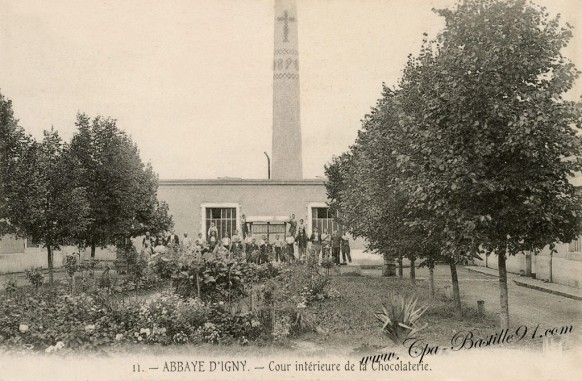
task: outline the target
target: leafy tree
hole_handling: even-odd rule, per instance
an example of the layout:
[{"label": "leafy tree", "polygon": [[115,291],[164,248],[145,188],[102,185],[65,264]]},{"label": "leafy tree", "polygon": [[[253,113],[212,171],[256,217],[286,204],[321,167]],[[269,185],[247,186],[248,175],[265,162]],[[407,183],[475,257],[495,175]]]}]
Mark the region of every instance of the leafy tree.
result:
[{"label": "leafy tree", "polygon": [[328,180],[326,185],[331,208],[339,211],[340,221],[353,235],[366,238],[368,249],[384,254],[385,265],[394,264],[394,258],[408,257],[411,261],[411,278],[414,283],[414,267],[416,259],[433,253],[429,248],[435,244],[426,239],[426,234],[417,226],[410,226],[405,223],[410,217],[410,208],[408,208],[408,196],[401,186],[402,177],[409,175],[402,171],[398,163],[395,146],[407,147],[407,142],[402,140],[401,127],[398,118],[399,103],[396,92],[384,86],[384,96],[365,118],[357,139],[349,152],[335,158],[325,167]]},{"label": "leafy tree", "polygon": [[49,282],[52,288],[53,282],[53,252],[62,246],[74,243],[74,238],[79,232],[83,231],[89,222],[87,196],[84,188],[79,185],[79,179],[82,174],[82,169],[79,164],[71,154],[67,146],[63,144],[57,132],[52,129],[44,132],[44,137],[41,143],[32,142],[18,171],[27,187],[20,188],[21,192],[12,193],[9,202],[25,206],[19,209],[19,214],[10,216],[9,221],[15,228],[18,235],[30,238],[34,244],[42,244],[46,247],[49,273]]},{"label": "leafy tree", "polygon": [[0,236],[17,233],[17,227],[10,221],[13,216],[21,215],[22,209],[27,208],[25,204],[15,202],[11,201],[24,192],[25,192],[28,185],[25,161],[29,159],[31,152],[32,140],[18,124],[18,120],[14,117],[11,100],[7,99],[0,92]]},{"label": "leafy tree", "polygon": [[138,148],[124,132],[118,129],[115,119],[97,117],[92,120],[85,114],[78,114],[76,123],[78,130],[71,142],[72,151],[86,172],[81,182],[88,192],[92,222],[79,237],[80,242],[91,248],[91,256],[95,257],[95,247],[118,243],[126,238],[142,234],[149,230],[155,233],[166,230],[172,225],[167,206],[160,205],[157,200],[158,179],[151,166],[145,165],[141,160]]},{"label": "leafy tree", "polygon": [[43,243],[47,250],[49,275],[49,282],[52,287],[53,279],[53,251],[59,249],[62,245],[74,244],[74,239],[90,222],[86,190],[80,184],[79,180],[83,173],[83,170],[79,163],[70,153],[69,147],[63,144],[57,132],[52,129],[49,131],[45,131],[43,141],[37,146],[37,157],[34,168],[29,170],[29,175],[35,176],[35,182],[29,192],[33,195],[28,205],[30,218],[24,229],[34,243]]},{"label": "leafy tree", "polygon": [[403,104],[401,115],[412,148],[400,158],[401,165],[413,175],[406,182],[416,209],[430,212],[435,218],[415,220],[430,232],[443,235],[443,251],[453,257],[493,252],[498,255],[500,282],[501,326],[505,329],[509,324],[506,264],[506,257],[527,250],[538,250],[555,242],[569,242],[579,233],[582,221],[582,199],[568,179],[582,168],[582,143],[579,133],[581,125],[580,103],[565,101],[563,96],[572,86],[579,73],[561,53],[573,34],[569,25],[560,26],[559,17],[550,18],[546,9],[522,0],[463,0],[452,10],[437,10],[445,18],[446,28],[432,41],[425,43],[419,56],[410,59],[400,84]]},{"label": "leafy tree", "polygon": [[75,235],[84,229],[88,222],[87,214],[88,210],[85,189],[79,186],[79,178],[82,174],[82,169],[77,161],[70,154],[69,147],[63,144],[56,130],[45,131],[43,140],[39,143],[26,134],[14,117],[10,101],[0,94],[0,234],[10,233],[23,238],[29,238],[36,244],[42,244],[46,247],[49,273],[49,284],[53,286],[53,252],[63,245],[72,243]]},{"label": "leafy tree", "polygon": [[[156,202],[154,209],[153,217],[151,219],[148,226],[144,227],[150,229],[145,231],[149,231],[153,234],[161,233],[173,229],[174,223],[171,215],[169,212],[169,205],[164,201]],[[142,227],[142,229],[140,232],[144,231]]]}]

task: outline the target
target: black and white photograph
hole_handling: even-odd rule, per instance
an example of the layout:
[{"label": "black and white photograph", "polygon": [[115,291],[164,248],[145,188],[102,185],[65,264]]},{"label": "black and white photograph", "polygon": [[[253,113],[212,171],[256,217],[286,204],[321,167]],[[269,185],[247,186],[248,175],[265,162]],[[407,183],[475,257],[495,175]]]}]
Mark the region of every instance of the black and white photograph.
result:
[{"label": "black and white photograph", "polygon": [[0,381],[45,380],[578,380],[582,370],[582,131],[582,1],[573,0],[0,0]]}]

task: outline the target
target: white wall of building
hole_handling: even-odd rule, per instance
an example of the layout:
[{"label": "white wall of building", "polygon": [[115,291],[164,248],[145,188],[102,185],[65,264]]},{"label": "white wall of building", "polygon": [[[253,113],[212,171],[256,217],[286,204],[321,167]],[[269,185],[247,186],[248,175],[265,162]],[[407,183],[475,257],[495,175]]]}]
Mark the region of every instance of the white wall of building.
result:
[{"label": "white wall of building", "polygon": [[[531,267],[531,272],[534,273],[537,279],[547,280],[551,278],[552,282],[555,283],[573,287],[582,288],[582,252],[578,251],[571,251],[571,245],[567,244],[557,244],[556,248],[557,252],[550,255],[550,251],[548,247],[544,248],[538,255],[532,256]],[[506,263],[507,271],[516,274],[527,274],[527,267],[526,254],[520,253],[507,259]],[[484,266],[498,270],[497,260],[497,255],[491,255],[485,260],[476,260],[475,263],[480,266]]]}]

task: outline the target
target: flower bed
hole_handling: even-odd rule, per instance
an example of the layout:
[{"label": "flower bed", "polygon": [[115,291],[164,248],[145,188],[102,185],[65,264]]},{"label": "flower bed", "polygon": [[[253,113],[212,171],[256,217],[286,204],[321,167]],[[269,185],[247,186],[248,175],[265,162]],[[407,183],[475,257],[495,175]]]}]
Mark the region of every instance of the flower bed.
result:
[{"label": "flower bed", "polygon": [[[84,278],[75,287],[67,281],[58,284],[56,290],[44,289],[13,290],[0,296],[0,351],[49,352],[64,353],[81,350],[100,350],[136,344],[176,345],[205,343],[222,344],[237,343],[241,344],[273,342],[285,343],[289,337],[318,329],[314,316],[310,309],[312,304],[338,294],[327,288],[329,277],[320,274],[313,264],[289,264],[276,268],[269,263],[259,265],[238,260],[188,261],[179,251],[156,257],[140,270],[121,278],[108,273],[104,276]],[[171,283],[173,287],[138,300],[137,290],[148,288],[159,290]]]},{"label": "flower bed", "polygon": [[16,297],[3,298],[0,313],[0,349],[5,350],[19,349],[23,350],[52,352],[57,350],[98,349],[109,346],[139,343],[164,345],[209,342],[210,343],[227,343],[238,341],[244,344],[259,337],[261,333],[261,323],[250,314],[232,314],[220,305],[206,305],[198,299],[185,299],[173,293],[165,292],[155,299],[140,303],[133,301],[120,304],[112,308],[106,305],[99,295],[91,296],[84,294],[73,296],[62,295],[49,302],[41,294],[24,298]]}]

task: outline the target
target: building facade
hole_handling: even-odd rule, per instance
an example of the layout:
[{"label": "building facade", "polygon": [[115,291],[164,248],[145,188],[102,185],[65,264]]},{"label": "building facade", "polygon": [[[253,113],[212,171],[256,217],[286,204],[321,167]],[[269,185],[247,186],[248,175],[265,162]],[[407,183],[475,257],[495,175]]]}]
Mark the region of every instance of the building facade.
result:
[{"label": "building facade", "polygon": [[279,180],[218,179],[214,180],[159,180],[158,198],[167,202],[175,223],[175,231],[181,235],[184,231],[195,236],[201,233],[206,238],[210,224],[214,223],[219,232],[219,237],[226,235],[232,236],[234,230],[241,231],[244,216],[248,231],[254,235],[267,235],[271,240],[277,235],[284,236],[288,230],[290,217],[293,213],[298,223],[302,218],[306,226],[307,233],[311,235],[314,225],[321,230],[325,228],[330,232],[341,229],[329,211],[325,187],[323,179],[298,180]]}]

